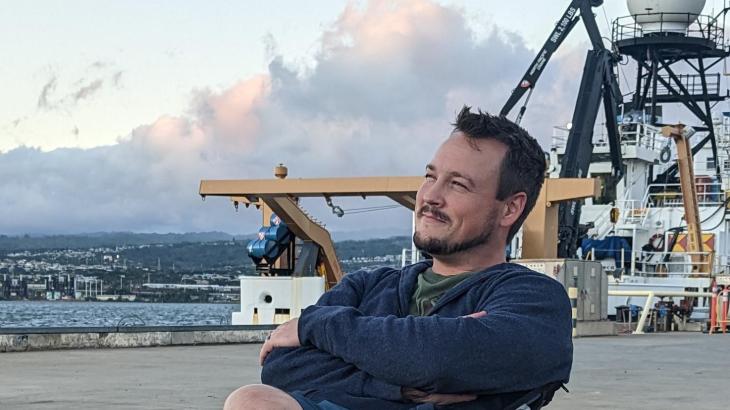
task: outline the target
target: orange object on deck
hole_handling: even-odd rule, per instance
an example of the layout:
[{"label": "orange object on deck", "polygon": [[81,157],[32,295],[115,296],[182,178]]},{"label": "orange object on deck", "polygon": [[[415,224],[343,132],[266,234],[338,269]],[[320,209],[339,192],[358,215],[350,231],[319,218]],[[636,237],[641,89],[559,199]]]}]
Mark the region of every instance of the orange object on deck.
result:
[{"label": "orange object on deck", "polygon": [[726,285],[720,285],[713,281],[712,288],[712,297],[710,309],[710,319],[709,334],[722,332],[723,334],[727,333],[727,329],[730,324],[730,320],[728,320],[728,311],[730,307],[730,286]]},{"label": "orange object on deck", "polygon": [[722,318],[719,322],[722,328],[722,333],[725,334],[727,330],[728,322],[728,294],[730,291],[730,289],[726,288],[722,292],[721,301],[722,299],[722,309],[721,314]]},{"label": "orange object on deck", "polygon": [[718,292],[719,288],[715,280],[713,280],[711,290],[712,295],[711,299],[710,310],[710,320],[709,333],[712,334],[714,330],[717,326],[717,312]]}]

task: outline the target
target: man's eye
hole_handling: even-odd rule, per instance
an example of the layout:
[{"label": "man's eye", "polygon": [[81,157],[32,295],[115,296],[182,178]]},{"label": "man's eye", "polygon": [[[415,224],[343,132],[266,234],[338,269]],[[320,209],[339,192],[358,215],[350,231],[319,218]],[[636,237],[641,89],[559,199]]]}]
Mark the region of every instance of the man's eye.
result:
[{"label": "man's eye", "polygon": [[467,189],[466,185],[463,184],[457,181],[452,181],[452,184],[462,189]]},{"label": "man's eye", "polygon": [[424,177],[425,179],[430,180],[435,180],[435,177],[434,176],[430,174],[426,174]]}]

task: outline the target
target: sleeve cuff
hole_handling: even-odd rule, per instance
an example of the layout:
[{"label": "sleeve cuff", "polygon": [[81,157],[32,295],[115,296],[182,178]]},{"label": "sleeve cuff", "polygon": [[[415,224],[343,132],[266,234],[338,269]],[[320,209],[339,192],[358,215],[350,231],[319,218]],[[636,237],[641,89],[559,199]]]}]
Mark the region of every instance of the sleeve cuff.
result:
[{"label": "sleeve cuff", "polygon": [[309,336],[313,330],[314,325],[312,318],[316,322],[316,318],[311,317],[311,313],[317,310],[317,306],[315,304],[304,309],[301,314],[299,318],[297,327],[297,332],[299,339],[300,345],[304,346],[308,344],[313,344]]}]

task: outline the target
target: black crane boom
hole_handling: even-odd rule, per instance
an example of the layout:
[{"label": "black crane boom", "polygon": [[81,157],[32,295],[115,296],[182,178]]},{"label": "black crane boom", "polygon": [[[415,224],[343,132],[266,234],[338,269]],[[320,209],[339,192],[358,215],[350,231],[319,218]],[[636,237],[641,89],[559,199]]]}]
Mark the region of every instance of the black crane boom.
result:
[{"label": "black crane boom", "polygon": [[[573,0],[556,24],[554,29],[526,72],[520,80],[507,101],[501,110],[500,115],[507,116],[514,107],[523,97],[528,91],[532,90],[540,77],[545,67],[555,51],[560,47],[564,40],[580,20],[580,12],[581,3],[589,2],[593,7],[602,4],[602,0]],[[524,105],[520,110],[517,122],[518,123],[524,113],[526,107]]]},{"label": "black crane boom", "polygon": [[[621,94],[614,70],[619,59],[605,47],[591,8],[602,5],[603,0],[572,0],[568,8],[528,70],[510,96],[500,114],[506,116],[527,91],[531,92],[544,69],[549,59],[578,21],[582,19],[594,49],[588,51],[565,150],[561,163],[560,178],[587,178],[592,155],[594,128],[601,102],[604,106],[607,133],[611,156],[612,176],[606,179],[605,184],[614,187],[623,175],[623,164],[617,120],[619,104],[623,104]],[[574,257],[578,245],[581,202],[571,201],[560,205],[559,220],[558,256],[562,258]],[[524,104],[517,118],[518,123],[521,119],[525,110]]]}]

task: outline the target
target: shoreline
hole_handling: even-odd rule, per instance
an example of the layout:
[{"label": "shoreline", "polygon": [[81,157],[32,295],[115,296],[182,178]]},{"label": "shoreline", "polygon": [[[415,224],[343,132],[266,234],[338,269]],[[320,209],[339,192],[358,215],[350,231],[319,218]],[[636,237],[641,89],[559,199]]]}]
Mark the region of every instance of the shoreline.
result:
[{"label": "shoreline", "polygon": [[59,299],[54,300],[40,299],[0,299],[0,303],[5,302],[20,302],[43,303],[110,303],[153,304],[200,304],[209,305],[207,304],[216,305],[235,305],[240,306],[240,302],[201,302],[197,301],[181,302],[162,302],[146,301],[114,300],[89,300],[71,299],[67,300]]},{"label": "shoreline", "polygon": [[220,344],[262,343],[276,325],[206,325],[204,326],[123,326],[89,327],[0,328],[0,353],[79,349],[120,348],[130,348],[164,346]]}]

